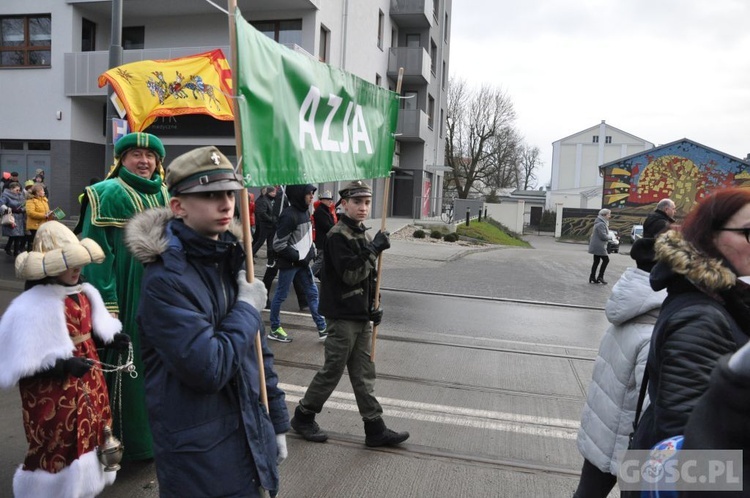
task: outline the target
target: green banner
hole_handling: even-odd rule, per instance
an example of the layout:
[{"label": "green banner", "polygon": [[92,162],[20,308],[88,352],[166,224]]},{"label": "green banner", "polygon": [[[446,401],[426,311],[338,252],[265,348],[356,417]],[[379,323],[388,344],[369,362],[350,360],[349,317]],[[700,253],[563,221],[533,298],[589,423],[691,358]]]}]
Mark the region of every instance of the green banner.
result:
[{"label": "green banner", "polygon": [[237,36],[237,73],[239,104],[243,154],[242,163],[246,186],[299,184],[388,177],[392,166],[398,111],[398,95],[392,92],[278,44],[252,27],[236,9],[235,17]]}]

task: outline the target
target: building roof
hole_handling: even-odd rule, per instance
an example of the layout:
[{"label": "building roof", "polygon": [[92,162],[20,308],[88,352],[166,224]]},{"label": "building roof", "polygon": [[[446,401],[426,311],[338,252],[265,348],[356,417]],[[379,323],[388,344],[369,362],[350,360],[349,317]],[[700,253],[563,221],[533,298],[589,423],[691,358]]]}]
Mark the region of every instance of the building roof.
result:
[{"label": "building roof", "polygon": [[[588,132],[594,130],[598,133],[598,130],[601,124],[601,123],[586,129],[579,131],[557,140],[552,143],[561,142],[579,134]],[[604,121],[605,126],[612,129],[629,136],[638,141],[643,142],[649,143],[654,144],[647,140],[641,138],[630,133],[613,126],[605,122]]]},{"label": "building roof", "polygon": [[602,173],[605,169],[630,160],[637,157],[645,155],[653,154],[663,149],[682,143],[690,144],[694,146],[699,147],[743,164],[750,167],[750,162],[712,148],[686,138],[683,138],[666,144],[660,145],[652,149],[635,153],[604,164],[598,167]]}]

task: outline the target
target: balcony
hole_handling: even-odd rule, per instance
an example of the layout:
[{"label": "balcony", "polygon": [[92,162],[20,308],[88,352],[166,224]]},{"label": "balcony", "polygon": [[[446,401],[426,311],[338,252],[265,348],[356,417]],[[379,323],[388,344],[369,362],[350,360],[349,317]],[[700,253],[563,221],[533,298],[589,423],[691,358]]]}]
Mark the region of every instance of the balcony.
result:
[{"label": "balcony", "polygon": [[[176,12],[180,15],[211,15],[220,12],[206,1],[162,0],[146,2],[126,0],[122,2],[124,19],[135,17],[161,17],[174,16]],[[272,10],[284,11],[293,10],[320,10],[321,0],[274,0],[274,2],[262,2],[268,5],[261,5],[255,0],[237,0],[237,6],[248,19],[253,19],[265,11]],[[111,2],[99,0],[66,0],[66,3],[75,5],[91,15],[110,16],[111,12]],[[225,7],[228,2],[217,2]]]},{"label": "balcony", "polygon": [[404,142],[426,142],[429,136],[430,132],[428,125],[428,115],[423,111],[415,109],[400,109],[399,112],[397,127],[396,131],[397,135],[396,140]]},{"label": "balcony", "polygon": [[432,0],[391,0],[390,5],[390,17],[402,28],[428,28],[432,27],[434,21],[433,4]]},{"label": "balcony", "polygon": [[[97,81],[99,76],[109,69],[109,51],[93,51],[91,52],[76,52],[64,54],[64,65],[65,69],[64,88],[66,97],[77,97],[106,96],[108,91],[107,86],[99,89]],[[170,59],[198,54],[220,48],[231,63],[231,54],[228,46],[217,47],[212,46],[208,47],[189,47],[154,49],[123,50],[123,64],[147,60]],[[295,44],[283,44],[288,48],[302,54],[313,57],[309,52]]]},{"label": "balcony", "polygon": [[403,84],[429,84],[431,76],[431,58],[425,49],[420,47],[415,48],[407,47],[394,47],[389,49],[388,67],[387,76],[395,81],[398,76],[398,71],[400,67],[404,68]]}]

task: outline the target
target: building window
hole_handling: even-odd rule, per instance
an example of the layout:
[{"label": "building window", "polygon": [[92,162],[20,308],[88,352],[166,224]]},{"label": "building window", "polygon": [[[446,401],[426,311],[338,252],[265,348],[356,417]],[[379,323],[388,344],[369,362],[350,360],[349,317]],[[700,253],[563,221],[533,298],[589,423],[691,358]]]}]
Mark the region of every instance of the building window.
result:
[{"label": "building window", "polygon": [[381,75],[376,73],[375,78],[375,83],[377,86],[381,86],[382,82],[382,80]]},{"label": "building window", "polygon": [[145,26],[135,26],[133,27],[124,27],[122,30],[122,46],[124,50],[140,50],[145,48]]},{"label": "building window", "polygon": [[278,43],[286,45],[302,45],[302,19],[293,19],[291,20],[280,20],[260,21],[250,22],[254,27],[261,32]]},{"label": "building window", "polygon": [[611,144],[612,142],[612,137],[610,136],[605,136],[605,143],[607,144]]},{"label": "building window", "polygon": [[442,81],[442,88],[444,89],[446,85],[447,75],[446,67],[446,63],[444,60],[442,63],[442,75],[441,73]]},{"label": "building window", "polygon": [[88,19],[83,18],[82,23],[81,52],[96,51],[95,45],[96,33],[96,24]]},{"label": "building window", "polygon": [[418,102],[418,91],[404,91],[404,97],[401,101],[401,106],[403,110],[416,110]]},{"label": "building window", "polygon": [[321,62],[327,62],[328,60],[329,41],[330,37],[330,31],[326,27],[321,24],[320,31],[319,49],[319,53],[318,57]]},{"label": "building window", "polygon": [[428,125],[431,130],[434,128],[434,111],[435,103],[434,99],[430,94],[428,97]]},{"label": "building window", "polygon": [[393,47],[397,47],[397,32],[395,28],[391,30],[391,37],[390,46]]},{"label": "building window", "polygon": [[437,75],[436,74],[437,64],[437,46],[434,41],[431,40],[431,49],[430,53],[431,59],[431,71],[433,76]]},{"label": "building window", "polygon": [[384,26],[385,22],[385,17],[383,11],[379,10],[378,24],[377,43],[378,48],[382,50],[383,46]]},{"label": "building window", "polygon": [[405,39],[406,43],[406,47],[413,48],[419,48],[421,45],[420,34],[416,33],[412,33],[410,34],[406,34]]},{"label": "building window", "polygon": [[440,138],[443,138],[444,126],[444,111],[442,108],[440,111],[440,119],[439,128],[440,126],[439,134]]},{"label": "building window", "polygon": [[14,16],[0,17],[0,66],[51,66],[51,15],[37,15],[35,16]]},{"label": "building window", "polygon": [[444,40],[447,45],[448,42],[448,35],[449,31],[448,20],[448,14],[446,11],[445,15],[445,19],[443,28],[444,34]]},{"label": "building window", "polygon": [[592,142],[595,143],[599,143],[599,136],[597,135],[595,135],[591,138],[593,138]]}]

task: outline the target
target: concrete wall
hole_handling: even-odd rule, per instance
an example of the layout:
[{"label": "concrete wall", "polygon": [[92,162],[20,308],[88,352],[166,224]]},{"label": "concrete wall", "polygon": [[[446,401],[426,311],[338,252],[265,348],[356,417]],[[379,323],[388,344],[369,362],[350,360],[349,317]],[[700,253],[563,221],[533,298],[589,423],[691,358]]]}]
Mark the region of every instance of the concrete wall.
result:
[{"label": "concrete wall", "polygon": [[487,216],[501,223],[511,230],[518,233],[523,233],[524,221],[525,201],[519,201],[517,202],[485,203],[484,206],[486,208]]}]

